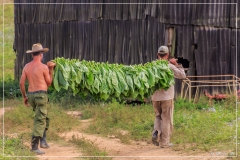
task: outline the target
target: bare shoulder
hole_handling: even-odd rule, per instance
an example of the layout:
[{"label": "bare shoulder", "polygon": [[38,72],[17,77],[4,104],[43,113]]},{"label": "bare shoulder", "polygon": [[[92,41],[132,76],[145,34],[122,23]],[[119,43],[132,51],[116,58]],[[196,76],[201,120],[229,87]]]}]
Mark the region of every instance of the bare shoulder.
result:
[{"label": "bare shoulder", "polygon": [[42,63],[41,65],[41,69],[42,71],[47,73],[48,71],[49,70],[47,65]]},{"label": "bare shoulder", "polygon": [[42,67],[45,69],[48,69],[48,66],[47,65],[42,63],[41,66]]},{"label": "bare shoulder", "polygon": [[30,67],[31,67],[31,62],[30,62],[26,64],[25,65],[23,69],[24,70],[25,70]]},{"label": "bare shoulder", "polygon": [[25,67],[29,67],[32,63],[33,62],[28,62],[30,63],[25,64]]}]

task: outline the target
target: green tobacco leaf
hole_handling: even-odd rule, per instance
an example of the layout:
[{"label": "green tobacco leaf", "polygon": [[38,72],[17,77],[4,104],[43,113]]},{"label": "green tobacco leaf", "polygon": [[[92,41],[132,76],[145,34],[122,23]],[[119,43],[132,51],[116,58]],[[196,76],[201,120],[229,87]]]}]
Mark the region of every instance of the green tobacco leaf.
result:
[{"label": "green tobacco leaf", "polygon": [[92,71],[90,70],[87,74],[87,75],[86,79],[88,84],[91,85],[94,83],[94,75]]},{"label": "green tobacco leaf", "polygon": [[117,78],[118,76],[119,87],[121,91],[122,94],[124,91],[129,89],[125,79],[125,77],[121,72],[119,69],[117,72],[116,70]]},{"label": "green tobacco leaf", "polygon": [[76,82],[78,84],[80,84],[82,79],[83,74],[82,74],[81,70],[79,70],[77,71]]},{"label": "green tobacco leaf", "polygon": [[58,75],[58,79],[59,85],[63,87],[65,89],[69,88],[68,87],[68,83],[65,79],[63,75],[63,71],[62,73],[60,69],[59,68]]},{"label": "green tobacco leaf", "polygon": [[109,98],[109,95],[104,93],[101,93],[100,96],[101,99],[106,100]]},{"label": "green tobacco leaf", "polygon": [[168,62],[164,60],[160,60],[149,62],[145,64],[133,65],[113,64],[91,61],[72,59],[56,58],[54,61],[57,65],[54,71],[54,75],[53,82],[54,87],[58,92],[62,88],[67,90],[69,86],[72,90],[74,95],[80,92],[80,94],[85,95],[91,95],[96,98],[100,98],[105,100],[109,98],[118,99],[130,98],[134,99],[138,98],[142,99],[149,96],[157,89],[167,89],[174,84],[174,77],[173,73],[169,67]]},{"label": "green tobacco leaf", "polygon": [[134,76],[133,79],[134,84],[136,87],[134,88],[143,89],[143,87],[139,79],[139,76],[137,75],[138,76]]},{"label": "green tobacco leaf", "polygon": [[99,80],[98,76],[95,76],[94,83],[92,84],[92,88],[95,94],[96,92],[96,94],[99,93],[100,84],[100,80]]},{"label": "green tobacco leaf", "polygon": [[61,88],[60,89],[58,78],[59,69],[59,65],[56,65],[54,74],[53,85],[55,89],[59,92]]},{"label": "green tobacco leaf", "polygon": [[151,69],[149,68],[148,67],[147,72],[149,73],[148,76],[149,74],[148,81],[149,87],[153,87],[155,83],[155,78],[154,74],[153,74]]},{"label": "green tobacco leaf", "polygon": [[115,71],[112,71],[110,77],[111,75],[111,79],[112,85],[115,90],[115,91],[120,93],[120,90],[118,84],[118,80],[117,75]]},{"label": "green tobacco leaf", "polygon": [[133,84],[134,86],[132,78],[130,75],[126,75],[126,80],[129,87],[131,88],[132,92],[134,92],[134,87]]}]

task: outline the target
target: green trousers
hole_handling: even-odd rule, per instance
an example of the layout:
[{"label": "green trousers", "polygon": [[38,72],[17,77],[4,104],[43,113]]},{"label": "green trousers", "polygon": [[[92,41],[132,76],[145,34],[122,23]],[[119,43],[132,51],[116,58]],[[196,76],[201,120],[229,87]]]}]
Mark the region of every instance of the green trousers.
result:
[{"label": "green trousers", "polygon": [[48,104],[48,97],[47,93],[30,93],[32,94],[28,94],[28,100],[29,104],[33,107],[34,114],[34,124],[32,136],[37,137],[43,137],[44,130],[48,130],[49,126],[48,109],[47,102]]}]

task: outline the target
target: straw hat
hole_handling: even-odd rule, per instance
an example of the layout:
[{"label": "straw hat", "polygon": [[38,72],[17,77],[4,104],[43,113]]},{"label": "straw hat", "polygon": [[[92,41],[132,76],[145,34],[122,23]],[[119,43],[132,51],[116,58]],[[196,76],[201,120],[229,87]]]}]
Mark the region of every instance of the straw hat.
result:
[{"label": "straw hat", "polygon": [[35,44],[33,44],[32,49],[33,50],[27,50],[26,53],[30,53],[43,52],[45,53],[46,52],[50,50],[47,48],[43,48],[41,44],[39,43]]}]

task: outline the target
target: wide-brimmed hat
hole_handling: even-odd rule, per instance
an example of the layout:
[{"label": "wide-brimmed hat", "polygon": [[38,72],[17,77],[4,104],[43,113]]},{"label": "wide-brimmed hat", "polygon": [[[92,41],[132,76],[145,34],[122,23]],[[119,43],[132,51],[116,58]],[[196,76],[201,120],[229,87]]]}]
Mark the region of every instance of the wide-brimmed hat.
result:
[{"label": "wide-brimmed hat", "polygon": [[158,53],[159,54],[164,54],[169,53],[169,50],[167,46],[161,46],[160,48],[159,46]]},{"label": "wide-brimmed hat", "polygon": [[43,52],[45,53],[46,52],[50,50],[47,48],[43,48],[41,44],[39,43],[35,44],[33,44],[32,49],[33,50],[27,50],[26,53],[30,53]]}]

